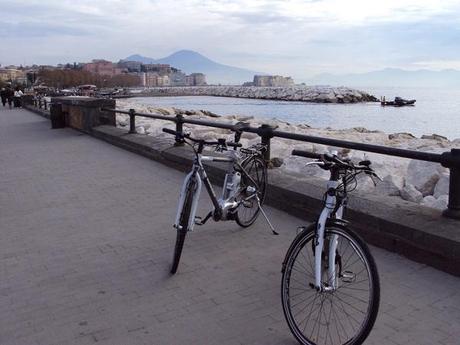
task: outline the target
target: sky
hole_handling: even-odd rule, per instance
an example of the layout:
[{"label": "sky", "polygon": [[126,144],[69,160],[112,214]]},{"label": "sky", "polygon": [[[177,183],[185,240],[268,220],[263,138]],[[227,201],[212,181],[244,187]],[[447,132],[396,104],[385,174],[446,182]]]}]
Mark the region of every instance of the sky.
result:
[{"label": "sky", "polygon": [[182,49],[194,50],[217,62],[263,72],[304,78],[326,72],[339,74],[371,71],[389,67],[413,70],[426,68],[436,70],[448,68],[460,69],[460,0],[383,0],[182,0],[80,0],[22,0],[0,0],[0,64],[53,64],[71,62],[87,62],[97,57],[115,61],[133,54],[160,58]]}]

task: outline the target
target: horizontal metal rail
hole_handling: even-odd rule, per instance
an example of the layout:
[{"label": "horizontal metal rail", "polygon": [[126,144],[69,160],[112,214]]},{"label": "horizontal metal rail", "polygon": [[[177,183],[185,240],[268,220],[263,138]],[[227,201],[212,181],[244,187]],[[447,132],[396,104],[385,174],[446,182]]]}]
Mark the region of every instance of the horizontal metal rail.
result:
[{"label": "horizontal metal rail", "polygon": [[[261,140],[268,148],[265,154],[265,159],[270,160],[270,139],[274,137],[338,147],[399,157],[418,160],[438,163],[450,169],[449,201],[448,208],[443,214],[451,218],[460,219],[460,149],[453,149],[440,154],[435,153],[418,151],[349,141],[292,133],[278,130],[270,125],[262,125],[259,127],[251,127],[249,123],[239,123],[235,125],[210,121],[187,119],[181,115],[171,116],[152,114],[139,113],[132,109],[126,111],[106,108],[102,108],[103,111],[125,114],[130,115],[130,133],[136,133],[135,124],[135,116],[170,121],[176,123],[176,131],[182,134],[183,128],[183,124],[190,124],[225,129],[227,129],[235,132],[235,136],[240,136],[242,132],[257,133],[261,138]],[[176,138],[176,144],[180,145],[180,138]]]},{"label": "horizontal metal rail", "polygon": [[388,147],[379,145],[368,144],[335,139],[324,138],[300,134],[290,133],[274,130],[273,133],[274,137],[289,139],[327,145],[335,146],[345,148],[394,156],[432,162],[441,163],[444,161],[442,154],[438,154],[434,153]]}]

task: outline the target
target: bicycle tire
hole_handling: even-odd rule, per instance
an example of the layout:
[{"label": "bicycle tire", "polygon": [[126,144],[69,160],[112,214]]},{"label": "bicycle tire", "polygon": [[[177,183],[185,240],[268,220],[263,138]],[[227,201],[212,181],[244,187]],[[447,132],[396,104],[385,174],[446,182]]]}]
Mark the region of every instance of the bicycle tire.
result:
[{"label": "bicycle tire", "polygon": [[[250,196],[247,191],[248,186],[255,187],[261,204],[262,205],[265,199],[267,184],[267,168],[265,160],[259,156],[253,156],[242,162],[242,166],[247,173],[252,177],[256,185],[244,174],[242,173],[240,185],[239,198],[246,198]],[[248,202],[240,204],[236,211],[235,220],[238,225],[245,228],[248,227],[254,223],[260,211],[256,200],[253,198]]]},{"label": "bicycle tire", "polygon": [[[359,263],[365,267],[354,276],[355,282],[341,280],[336,291],[332,292],[319,292],[310,284],[314,282],[314,265],[294,266],[297,260],[304,258],[308,261],[308,256],[314,257],[315,224],[300,233],[293,241],[287,253],[283,264],[281,288],[281,296],[283,311],[290,330],[301,345],[319,345],[324,344],[339,345],[360,345],[365,341],[373,327],[378,313],[380,298],[380,287],[377,267],[367,245],[356,233],[341,225],[326,226],[325,239],[332,235],[338,235],[340,239],[347,242],[349,246],[344,248],[344,242],[339,242],[336,253],[341,257],[345,257],[346,265],[351,266],[355,265],[359,269]],[[367,298],[361,299],[355,295],[363,292],[366,297],[366,284],[369,288]],[[317,316],[312,329],[307,327],[311,318]],[[353,278],[353,272],[347,273],[347,267],[342,267],[342,272]],[[299,273],[304,278],[310,276],[304,281],[297,281]],[[359,309],[360,304],[368,304],[365,311]],[[349,335],[346,331],[350,325],[353,334]],[[362,271],[366,271],[368,283],[366,283],[366,275],[361,275]],[[340,331],[345,331],[344,338],[340,336]],[[337,302],[337,309],[333,308],[333,303]],[[351,253],[347,255],[348,248],[352,249]],[[356,258],[351,259],[353,253],[356,253]],[[299,315],[305,311],[307,316]],[[335,329],[331,326],[335,321]],[[301,283],[300,288],[295,284]],[[324,330],[326,334],[319,334]],[[329,305],[329,315],[327,309]],[[308,297],[304,296],[309,293]]]},{"label": "bicycle tire", "polygon": [[196,186],[196,182],[192,176],[189,182],[186,192],[183,206],[179,220],[179,226],[177,230],[176,237],[175,247],[174,251],[173,260],[170,272],[171,274],[175,274],[177,271],[181,256],[185,240],[186,235],[188,231],[188,225],[193,201],[194,191]]}]

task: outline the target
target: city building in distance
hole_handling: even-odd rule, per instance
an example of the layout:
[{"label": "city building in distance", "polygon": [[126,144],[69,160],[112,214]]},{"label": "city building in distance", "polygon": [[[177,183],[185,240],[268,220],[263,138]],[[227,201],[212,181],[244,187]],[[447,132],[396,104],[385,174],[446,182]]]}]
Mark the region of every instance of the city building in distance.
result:
[{"label": "city building in distance", "polygon": [[254,75],[254,78],[252,82],[247,82],[242,85],[247,86],[270,87],[291,86],[294,85],[294,81],[291,77],[287,77],[276,75]]},{"label": "city building in distance", "polygon": [[[206,79],[206,75],[202,73],[192,73],[188,75],[176,68],[168,64],[155,64],[153,63],[145,64],[135,61],[126,61],[122,60],[116,63],[102,59],[95,59],[88,63],[59,64],[56,66],[45,65],[21,66],[10,66],[4,67],[0,66],[0,82],[6,83],[19,84],[25,86],[39,85],[41,83],[49,81],[50,73],[54,73],[53,80],[57,78],[63,78],[69,80],[79,80],[78,76],[86,74],[86,79],[91,79],[100,80],[99,84],[106,86],[112,85],[125,86],[157,87],[174,86],[198,86],[207,85]],[[47,73],[48,78],[40,78]],[[63,77],[71,74],[73,77]],[[62,70],[64,74],[58,75]],[[63,86],[55,86],[59,88]],[[92,84],[93,82],[87,81]]]},{"label": "city building in distance", "polygon": [[123,72],[122,68],[118,67],[118,65],[113,63],[112,62],[100,59],[96,59],[91,62],[92,63],[87,63],[83,65],[83,70],[91,73],[95,73],[101,75],[112,77],[116,75],[120,74]]},{"label": "city building in distance", "polygon": [[14,82],[21,83],[21,84],[26,82],[26,74],[24,70],[19,69],[15,66],[6,66],[8,67],[0,68],[0,81],[5,82]]}]

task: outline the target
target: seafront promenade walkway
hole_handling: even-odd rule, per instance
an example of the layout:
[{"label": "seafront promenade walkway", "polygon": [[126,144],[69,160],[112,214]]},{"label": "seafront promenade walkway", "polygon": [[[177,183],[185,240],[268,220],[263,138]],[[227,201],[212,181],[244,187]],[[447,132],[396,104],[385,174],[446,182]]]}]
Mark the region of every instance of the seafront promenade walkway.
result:
[{"label": "seafront promenade walkway", "polygon": [[[279,297],[281,264],[285,252],[301,221],[273,208],[266,208],[280,233],[278,237],[270,235],[262,218],[250,229],[242,229],[232,222],[207,224],[188,236],[178,274],[172,277],[168,274],[175,236],[172,226],[179,190],[184,174],[71,129],[51,130],[49,121],[27,111],[0,108],[0,345],[47,345],[76,344],[145,345],[207,344],[226,345],[251,344],[268,345],[297,344],[284,321]],[[381,310],[375,327],[366,344],[383,345],[439,345],[458,344],[460,337],[460,279],[377,248],[372,248],[380,271],[382,286]]]}]

